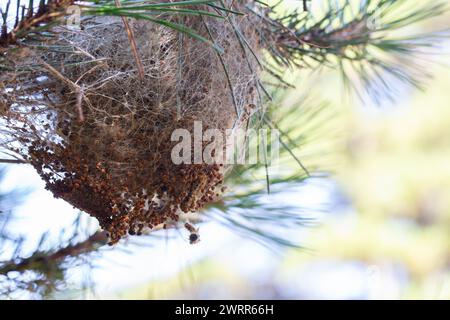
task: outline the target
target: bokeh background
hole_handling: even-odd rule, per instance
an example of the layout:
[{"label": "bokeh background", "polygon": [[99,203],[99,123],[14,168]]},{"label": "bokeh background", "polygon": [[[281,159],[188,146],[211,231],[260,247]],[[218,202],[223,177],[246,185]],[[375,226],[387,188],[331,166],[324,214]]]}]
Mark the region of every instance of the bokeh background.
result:
[{"label": "bokeh background", "polygon": [[[397,299],[450,299],[450,100],[449,45],[443,42],[440,54],[429,68],[433,76],[424,83],[425,90],[414,89],[398,84],[396,101],[382,100],[378,105],[344,92],[338,72],[324,71],[319,74],[302,72],[286,75],[299,89],[290,89],[276,102],[283,106],[304,103],[304,87],[310,88],[309,103],[319,100],[330,101],[321,129],[302,149],[300,156],[306,163],[317,164],[329,174],[309,179],[305,183],[288,185],[277,195],[262,195],[267,202],[296,205],[315,222],[307,227],[292,226],[287,233],[301,245],[301,249],[276,245],[263,245],[253,238],[215,221],[200,223],[201,242],[190,246],[183,230],[163,231],[149,237],[132,238],[114,247],[104,248],[69,269],[66,285],[62,291],[51,293],[47,298],[126,299]],[[77,216],[79,212],[61,200],[54,199],[33,169],[19,164],[4,167],[0,191],[21,190],[21,200],[13,208],[14,218],[7,227],[24,238],[21,251],[33,250],[44,232],[48,232],[49,243],[58,241]],[[88,234],[97,228],[96,222],[82,213],[77,228]],[[450,15],[417,27],[418,31],[445,27]],[[31,298],[27,292],[18,290],[12,298]],[[8,256],[13,248],[5,247],[0,256]],[[302,115],[293,113],[289,122]],[[277,220],[269,222],[277,228]]]}]

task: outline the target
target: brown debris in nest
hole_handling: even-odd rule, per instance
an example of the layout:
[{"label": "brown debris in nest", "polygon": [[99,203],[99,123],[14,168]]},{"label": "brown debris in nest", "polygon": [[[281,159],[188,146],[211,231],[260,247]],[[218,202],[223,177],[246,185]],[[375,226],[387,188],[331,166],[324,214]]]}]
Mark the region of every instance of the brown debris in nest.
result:
[{"label": "brown debris in nest", "polygon": [[[258,64],[244,52],[236,33],[236,27],[257,55],[259,44],[255,29],[255,21],[246,16],[233,19],[233,25],[228,20],[208,17],[187,16],[175,18],[225,49],[221,57],[210,45],[146,21],[134,21],[131,26],[144,71],[143,80],[139,75],[127,35],[119,18],[98,18],[85,20],[82,31],[60,30],[57,39],[50,44],[58,50],[31,51],[20,61],[10,62],[15,71],[0,75],[1,84],[9,93],[0,103],[2,120],[8,136],[15,138],[1,143],[34,166],[54,195],[97,218],[102,228],[109,232],[111,244],[127,234],[141,234],[143,230],[178,221],[181,214],[197,211],[216,197],[224,178],[225,168],[218,164],[189,164],[175,165],[171,160],[171,151],[175,143],[170,140],[172,132],[179,127],[193,131],[194,121],[202,121],[204,129],[212,128],[224,131],[240,123],[240,118],[248,106],[257,104],[255,89],[258,79]],[[19,71],[31,65],[40,67],[26,73]]]}]

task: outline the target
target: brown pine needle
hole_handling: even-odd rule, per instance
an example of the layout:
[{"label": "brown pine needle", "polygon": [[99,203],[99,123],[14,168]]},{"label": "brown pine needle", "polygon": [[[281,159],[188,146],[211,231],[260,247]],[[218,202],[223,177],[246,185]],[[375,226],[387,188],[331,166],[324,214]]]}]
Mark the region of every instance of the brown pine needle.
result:
[{"label": "brown pine needle", "polygon": [[[144,70],[143,65],[138,52],[133,31],[128,22],[127,17],[124,16],[120,18],[122,19],[122,20],[127,33],[128,39],[129,39],[132,50],[133,55],[136,62],[140,79],[142,82],[144,79]],[[121,7],[120,0],[115,0],[116,7]]]}]

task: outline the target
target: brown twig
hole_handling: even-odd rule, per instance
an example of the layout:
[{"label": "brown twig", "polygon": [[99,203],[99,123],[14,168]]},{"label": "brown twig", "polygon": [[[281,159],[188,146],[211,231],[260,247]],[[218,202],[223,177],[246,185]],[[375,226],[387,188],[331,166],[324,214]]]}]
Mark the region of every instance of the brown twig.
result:
[{"label": "brown twig", "polygon": [[54,76],[62,81],[68,85],[73,89],[76,94],[76,107],[79,121],[82,122],[84,121],[84,116],[82,108],[82,101],[87,99],[84,94],[84,92],[83,88],[66,77],[53,67],[44,61],[42,59],[38,58],[39,62]]},{"label": "brown twig", "polygon": [[23,161],[25,160],[11,159],[0,159],[0,163],[15,164],[26,164],[29,162]]}]

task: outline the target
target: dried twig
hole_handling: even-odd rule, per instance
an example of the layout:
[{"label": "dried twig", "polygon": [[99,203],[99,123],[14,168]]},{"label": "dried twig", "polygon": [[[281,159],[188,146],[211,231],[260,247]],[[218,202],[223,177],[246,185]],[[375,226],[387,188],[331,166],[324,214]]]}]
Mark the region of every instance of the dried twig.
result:
[{"label": "dried twig", "polygon": [[23,161],[25,160],[11,159],[0,159],[0,163],[13,164],[26,164],[29,162]]},{"label": "dried twig", "polygon": [[84,121],[84,116],[82,108],[82,100],[86,100],[87,98],[85,97],[83,88],[66,77],[61,74],[60,72],[50,65],[44,61],[42,59],[38,58],[39,62],[54,76],[62,81],[68,85],[73,89],[76,94],[76,107],[79,121],[82,122]]}]

